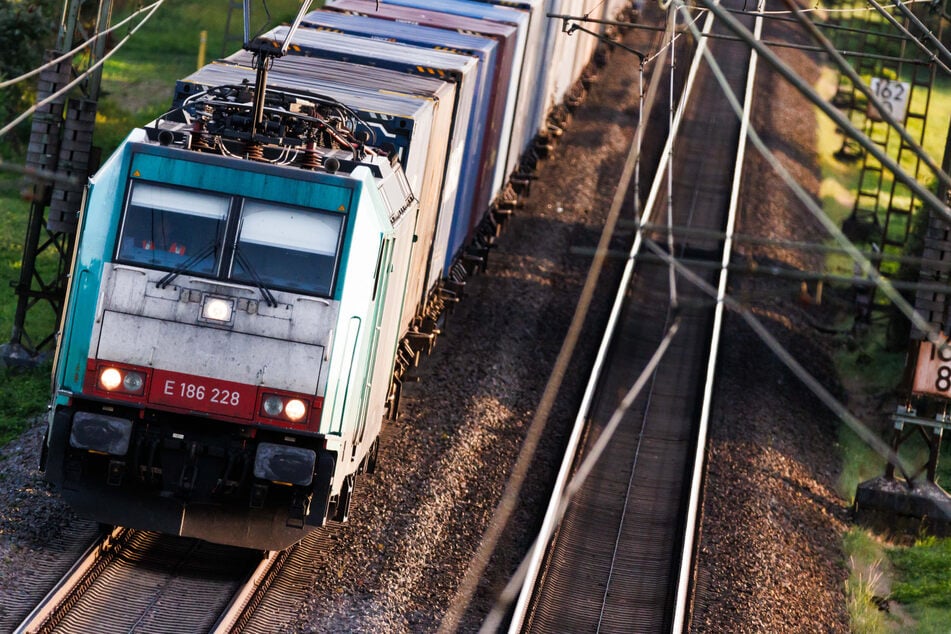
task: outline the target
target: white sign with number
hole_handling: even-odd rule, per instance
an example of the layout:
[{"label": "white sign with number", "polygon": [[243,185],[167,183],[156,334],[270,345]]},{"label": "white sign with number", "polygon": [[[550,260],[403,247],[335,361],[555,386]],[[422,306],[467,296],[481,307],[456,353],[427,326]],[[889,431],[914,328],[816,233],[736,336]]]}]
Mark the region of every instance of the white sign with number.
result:
[{"label": "white sign with number", "polygon": [[951,398],[951,340],[943,333],[939,333],[944,345],[939,346],[927,341],[920,342],[918,355],[912,387],[912,392],[916,394],[929,395],[944,398]]},{"label": "white sign with number", "polygon": [[[900,123],[904,122],[910,91],[910,83],[877,77],[871,79],[870,87],[873,94],[893,118]],[[881,119],[881,117],[874,117],[872,102],[869,103],[870,117]]]}]

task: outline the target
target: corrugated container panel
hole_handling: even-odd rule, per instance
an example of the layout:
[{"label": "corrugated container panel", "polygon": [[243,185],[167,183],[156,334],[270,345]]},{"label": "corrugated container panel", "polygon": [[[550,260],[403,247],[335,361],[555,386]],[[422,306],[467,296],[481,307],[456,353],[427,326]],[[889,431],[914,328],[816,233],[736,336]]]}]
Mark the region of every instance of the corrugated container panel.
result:
[{"label": "corrugated container panel", "polygon": [[512,25],[436,11],[438,10],[395,5],[390,3],[377,4],[376,0],[332,0],[325,7],[338,11],[354,13],[384,19],[479,35],[494,39],[499,45],[498,66],[498,84],[503,88],[498,96],[503,100],[501,117],[500,142],[495,148],[498,153],[491,188],[494,197],[501,189],[507,176],[507,157],[512,135],[512,122],[515,111],[519,80],[518,53],[518,29]]},{"label": "corrugated container panel", "polygon": [[506,158],[506,174],[512,173],[522,152],[535,136],[530,127],[532,116],[530,107],[536,87],[530,83],[530,74],[525,72],[526,47],[528,39],[529,16],[526,12],[511,8],[467,0],[441,0],[437,3],[427,0],[387,0],[392,4],[439,11],[516,26],[518,35],[517,53],[515,65],[519,70],[518,90],[512,121],[512,135]]},{"label": "corrugated container panel", "polygon": [[518,9],[528,14],[529,22],[523,71],[525,85],[531,87],[531,97],[525,99],[525,107],[530,108],[531,114],[528,124],[529,128],[527,143],[520,148],[520,154],[524,153],[535,136],[542,131],[549,108],[542,79],[545,75],[545,44],[548,19],[545,10],[545,0],[476,0],[484,3]]},{"label": "corrugated container panel", "polygon": [[[470,56],[438,51],[410,45],[305,28],[299,28],[294,35],[293,44],[289,53],[321,58],[334,59],[453,81],[458,84],[455,103],[453,126],[442,200],[435,235],[431,270],[441,272],[461,246],[449,242],[453,216],[459,214],[468,219],[473,212],[473,200],[461,198],[464,193],[458,186],[463,165],[467,161],[478,160],[466,143],[467,130],[471,126],[483,126],[482,113],[473,108],[478,68],[477,60]],[[261,37],[281,43],[286,39],[289,27],[280,26]]]},{"label": "corrugated container panel", "polygon": [[305,15],[302,25],[317,29],[330,29],[349,34],[432,48],[475,57],[478,61],[478,68],[474,107],[482,114],[473,117],[473,121],[483,121],[482,125],[473,125],[468,129],[467,145],[474,149],[464,163],[460,175],[460,198],[473,200],[472,212],[467,217],[457,213],[453,219],[449,242],[457,248],[470,238],[486,210],[492,197],[492,182],[498,153],[489,150],[498,146],[504,100],[495,104],[496,57],[498,46],[494,39],[414,24],[397,22],[360,15],[349,15],[332,11],[315,11]]},{"label": "corrugated container panel", "polygon": [[[568,90],[574,82],[574,72],[575,60],[578,54],[578,47],[583,35],[577,33],[572,35],[562,32],[562,20],[552,20],[549,24],[547,37],[550,50],[550,62],[547,91],[551,100],[551,105],[562,103]],[[550,12],[557,15],[581,15],[584,0],[550,0]]]}]

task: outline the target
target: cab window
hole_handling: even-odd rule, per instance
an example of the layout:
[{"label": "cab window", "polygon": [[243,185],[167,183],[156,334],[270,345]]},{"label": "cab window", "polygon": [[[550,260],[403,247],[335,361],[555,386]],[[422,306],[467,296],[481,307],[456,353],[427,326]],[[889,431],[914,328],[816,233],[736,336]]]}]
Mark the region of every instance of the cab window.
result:
[{"label": "cab window", "polygon": [[133,182],[119,239],[117,260],[160,268],[179,268],[190,273],[212,275],[217,273],[231,197],[202,192],[185,190],[141,182]]},{"label": "cab window", "polygon": [[342,235],[343,216],[317,210],[309,210],[261,201],[245,200],[236,239],[230,276],[233,280],[307,293],[329,296],[333,287]]}]

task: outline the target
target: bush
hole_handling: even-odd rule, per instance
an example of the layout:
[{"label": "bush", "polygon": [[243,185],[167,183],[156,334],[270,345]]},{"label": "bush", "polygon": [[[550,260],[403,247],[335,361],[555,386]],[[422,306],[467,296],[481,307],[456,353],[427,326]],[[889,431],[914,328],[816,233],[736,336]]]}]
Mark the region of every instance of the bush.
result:
[{"label": "bush", "polygon": [[[43,60],[44,52],[55,44],[57,28],[57,8],[61,6],[59,0],[41,0],[37,2],[24,3],[19,0],[0,0],[0,31],[5,39],[3,53],[0,57],[0,78],[13,79],[39,66]],[[35,81],[28,80],[0,89],[0,125],[7,123],[30,106],[35,99]],[[4,139],[3,146],[17,150],[16,145],[24,142],[28,133],[27,126],[22,126],[12,135]]]}]

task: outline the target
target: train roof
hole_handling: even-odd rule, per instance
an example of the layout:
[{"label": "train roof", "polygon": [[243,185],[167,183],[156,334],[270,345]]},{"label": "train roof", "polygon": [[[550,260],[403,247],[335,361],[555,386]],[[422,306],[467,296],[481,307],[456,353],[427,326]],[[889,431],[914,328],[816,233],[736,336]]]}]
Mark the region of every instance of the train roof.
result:
[{"label": "train roof", "polygon": [[440,11],[438,7],[420,8],[387,3],[377,5],[376,0],[332,0],[326,4],[325,8],[340,12],[355,13],[368,16],[438,28],[506,38],[514,35],[517,27],[509,23],[491,21]]},{"label": "train roof", "polygon": [[492,38],[445,29],[410,23],[396,22],[371,16],[348,14],[331,11],[314,11],[304,16],[302,24],[312,27],[325,27],[336,28],[350,34],[358,34],[418,45],[428,46],[436,44],[454,52],[464,52],[477,51],[488,54],[498,46],[497,42]]},{"label": "train roof", "polygon": [[485,20],[492,20],[498,22],[522,25],[527,26],[529,18],[528,14],[518,9],[480,2],[465,0],[440,0],[438,4],[434,4],[431,0],[388,0],[388,3],[421,9],[425,9]]},{"label": "train roof", "polygon": [[[289,60],[281,60],[275,63],[268,75],[268,86],[303,91],[333,99],[354,108],[358,105],[363,110],[405,116],[411,116],[431,105],[431,95],[424,94],[416,95],[385,92],[381,89],[351,84],[341,84],[304,72],[306,67],[294,69],[293,64],[280,64]],[[210,87],[225,84],[253,83],[256,77],[255,70],[251,65],[251,54],[245,58],[233,56],[202,67],[178,82]],[[185,91],[177,89],[174,106],[181,106],[184,99],[190,96],[191,90]]]},{"label": "train roof", "polygon": [[[400,67],[422,73],[430,69],[437,69],[452,76],[458,76],[469,72],[477,66],[475,57],[418,46],[308,28],[300,28],[293,34],[292,45],[304,49],[319,50],[323,56],[330,56],[345,61],[352,61],[385,67]],[[259,38],[261,40],[270,40],[276,43],[283,43],[289,30],[288,26],[279,26]]]}]

